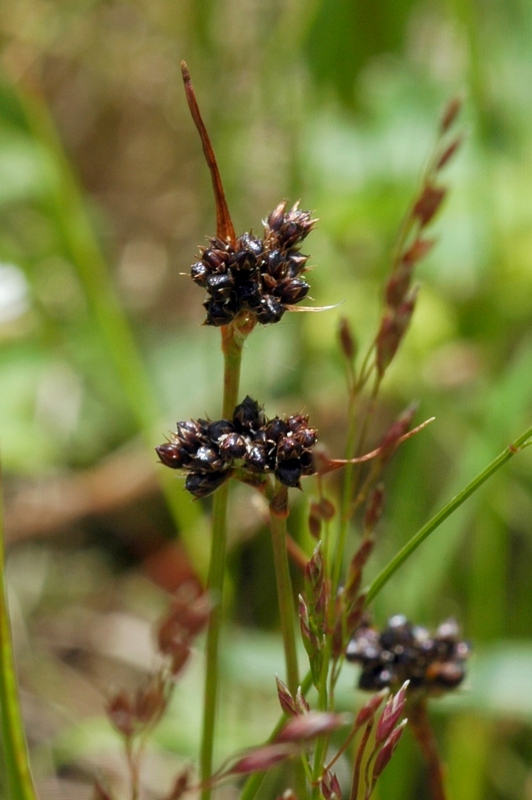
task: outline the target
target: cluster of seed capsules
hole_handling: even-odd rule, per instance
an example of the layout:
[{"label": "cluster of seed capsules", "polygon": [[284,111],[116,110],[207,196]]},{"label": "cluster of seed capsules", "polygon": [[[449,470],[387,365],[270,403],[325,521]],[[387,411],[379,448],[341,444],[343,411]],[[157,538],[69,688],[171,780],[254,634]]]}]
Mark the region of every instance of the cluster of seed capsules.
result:
[{"label": "cluster of seed capsules", "polygon": [[303,299],[308,294],[309,284],[302,278],[309,256],[299,252],[299,246],[316,224],[309,211],[299,210],[297,203],[288,211],[284,200],[274,210],[264,222],[264,236],[261,240],[246,232],[237,239],[234,245],[217,238],[210,239],[209,246],[201,251],[201,260],[191,266],[192,280],[208,292],[204,305],[207,313],[206,324],[216,326],[228,325],[242,311],[251,313],[259,324],[268,324],[278,322],[289,308]]},{"label": "cluster of seed capsules", "polygon": [[169,441],[155,448],[163,465],[188,472],[184,486],[194,497],[204,497],[212,493],[228,479],[235,469],[254,475],[272,473],[283,484],[289,487],[300,487],[300,477],[315,474],[312,453],[312,449],[317,440],[317,431],[308,425],[308,417],[300,414],[284,418],[275,417],[269,420],[257,402],[248,396],[235,409],[232,419],[213,421],[202,419],[177,422],[177,429]]},{"label": "cluster of seed capsules", "polygon": [[362,670],[359,680],[359,688],[366,690],[378,690],[388,687],[395,689],[409,679],[411,690],[421,690],[434,695],[456,688],[465,677],[465,663],[470,653],[468,642],[460,641],[458,624],[453,620],[448,620],[441,624],[432,636],[425,627],[412,625],[403,615],[397,615],[389,619],[385,628],[380,632],[369,624],[360,626],[349,643],[346,652],[347,659],[361,664]]}]

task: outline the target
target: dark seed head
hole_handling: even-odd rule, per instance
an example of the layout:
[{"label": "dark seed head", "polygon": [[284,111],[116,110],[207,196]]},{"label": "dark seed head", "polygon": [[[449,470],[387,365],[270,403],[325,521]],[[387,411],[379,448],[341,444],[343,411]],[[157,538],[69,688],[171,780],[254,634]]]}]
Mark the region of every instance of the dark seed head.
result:
[{"label": "dark seed head", "polygon": [[433,636],[423,626],[412,626],[404,616],[398,615],[389,620],[388,624],[380,633],[366,622],[358,628],[347,647],[346,658],[361,664],[362,670],[359,682],[360,688],[374,690],[389,686],[395,688],[409,679],[411,689],[423,690],[430,695],[457,687],[465,675],[465,662],[470,653],[468,643],[459,641],[459,631],[454,619],[442,624]]}]

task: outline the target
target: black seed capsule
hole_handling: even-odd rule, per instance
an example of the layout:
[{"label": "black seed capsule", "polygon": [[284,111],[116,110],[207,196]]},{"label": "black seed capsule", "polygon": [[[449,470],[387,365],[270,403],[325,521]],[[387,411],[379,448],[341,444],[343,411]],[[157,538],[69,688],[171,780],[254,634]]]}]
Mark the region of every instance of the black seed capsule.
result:
[{"label": "black seed capsule", "polygon": [[284,304],[291,305],[300,302],[307,294],[310,288],[309,284],[300,279],[288,279],[279,287],[278,292]]},{"label": "black seed capsule", "polygon": [[278,322],[282,317],[285,312],[282,301],[270,295],[264,295],[261,299],[259,307],[256,312],[258,321],[264,324],[268,324]]},{"label": "black seed capsule", "polygon": [[286,435],[288,428],[287,422],[283,420],[278,417],[274,417],[276,418],[271,419],[265,427],[265,431],[266,437],[274,442],[278,442],[281,437]]},{"label": "black seed capsule", "polygon": [[230,303],[212,300],[208,300],[203,304],[207,312],[207,324],[215,326],[220,326],[228,324],[234,318],[235,313]]},{"label": "black seed capsule", "polygon": [[161,461],[164,465],[174,469],[178,469],[183,468],[184,464],[188,457],[186,453],[184,453],[179,445],[175,443],[166,443],[155,448],[156,451]]},{"label": "black seed capsule", "polygon": [[229,274],[225,274],[214,274],[209,276],[206,281],[206,285],[213,295],[218,297],[225,296],[230,292],[233,286],[233,279]]},{"label": "black seed capsule", "polygon": [[228,260],[229,254],[219,249],[208,249],[203,252],[202,261],[209,269],[209,271],[219,271],[223,269],[225,264]]},{"label": "black seed capsule", "polygon": [[302,472],[300,463],[298,459],[291,459],[280,462],[275,471],[276,478],[283,484],[289,487],[299,487],[301,474]]},{"label": "black seed capsule", "polygon": [[252,445],[248,451],[245,459],[247,467],[255,472],[265,472],[267,468],[267,457],[264,448],[259,445]]},{"label": "black seed capsule", "polygon": [[221,437],[231,433],[234,431],[234,424],[229,420],[223,419],[218,421],[210,422],[208,426],[208,431],[207,431],[209,439],[215,442],[219,440]]},{"label": "black seed capsule", "polygon": [[231,433],[221,437],[219,444],[220,453],[235,459],[241,459],[246,456],[248,449],[248,443],[243,435],[235,433]]},{"label": "black seed capsule", "polygon": [[198,498],[206,497],[222,485],[229,476],[228,471],[216,473],[189,473],[186,478],[185,487],[191,494]]},{"label": "black seed capsule", "polygon": [[198,262],[193,264],[191,268],[191,276],[194,282],[203,287],[207,286],[207,280],[209,276],[209,270],[202,262]]},{"label": "black seed capsule", "polygon": [[205,446],[201,447],[199,447],[194,458],[191,462],[190,466],[194,471],[201,472],[208,472],[210,473],[219,471],[223,467],[223,463],[216,448]]},{"label": "black seed capsule", "polygon": [[265,421],[265,417],[263,412],[258,403],[248,395],[235,409],[233,417],[233,421],[238,431],[247,432],[255,431],[263,425]]}]

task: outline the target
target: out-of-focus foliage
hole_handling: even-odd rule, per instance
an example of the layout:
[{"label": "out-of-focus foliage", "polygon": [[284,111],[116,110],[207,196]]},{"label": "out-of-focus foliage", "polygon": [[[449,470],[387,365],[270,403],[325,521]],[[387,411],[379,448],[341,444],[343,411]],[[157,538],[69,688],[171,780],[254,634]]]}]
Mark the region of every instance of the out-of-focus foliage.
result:
[{"label": "out-of-focus foliage", "polygon": [[[109,731],[102,721],[105,689],[150,663],[149,625],[166,602],[154,582],[171,588],[191,570],[185,552],[165,543],[174,533],[157,489],[155,460],[137,435],[152,425],[154,446],[177,419],[219,413],[221,365],[217,332],[202,326],[201,291],[184,276],[200,245],[215,229],[209,178],[180,84],[179,62],[186,59],[214,143],[237,231],[261,229],[261,220],[282,198],[299,199],[321,219],[307,243],[312,256],[311,295],[318,306],[344,301],[338,312],[286,316],[277,327],[255,331],[245,349],[242,390],[264,402],[270,415],[304,409],[333,453],[342,455],[345,420],[344,377],[335,337],[339,314],[350,317],[363,348],[374,334],[391,245],[432,141],[441,106],[455,93],[464,92],[466,143],[445,176],[453,190],[434,228],[439,242],[418,273],[422,286],[413,325],[385,383],[382,424],[413,399],[420,400],[419,418],[436,415],[436,423],[402,448],[389,472],[387,505],[373,570],[379,568],[425,520],[529,423],[532,415],[532,127],[531,84],[532,6],[525,2],[415,2],[200,0],[45,2],[25,0],[0,8],[0,429],[14,616],[35,770],[45,798],[50,774],[60,767],[71,797],[84,796],[74,763],[112,765]],[[377,601],[378,616],[402,612],[430,626],[455,613],[479,656],[452,717],[437,718],[455,800],[523,799],[532,782],[528,694],[532,693],[530,575],[532,556],[531,456],[525,451],[426,543]],[[248,491],[235,491],[232,561],[233,617],[249,628],[234,632],[251,662],[246,670],[235,668],[232,645],[227,643],[224,752],[266,735],[276,716],[274,681],[277,642],[262,632],[276,623],[270,545]],[[201,679],[197,666],[176,698],[176,716],[163,721],[147,782],[173,763],[166,749],[189,757],[201,719]],[[398,800],[421,796],[422,771],[416,753],[406,747],[383,776],[382,795]],[[119,362],[132,334],[141,355],[136,379]],[[271,683],[258,687],[242,681],[271,659]],[[116,296],[132,330],[110,313]],[[291,517],[296,534],[303,513]]]}]

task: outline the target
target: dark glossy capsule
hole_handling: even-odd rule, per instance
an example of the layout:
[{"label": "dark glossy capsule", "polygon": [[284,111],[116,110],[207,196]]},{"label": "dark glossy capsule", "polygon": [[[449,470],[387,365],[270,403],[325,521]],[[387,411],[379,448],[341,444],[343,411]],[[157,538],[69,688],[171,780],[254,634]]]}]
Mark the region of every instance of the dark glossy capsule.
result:
[{"label": "dark glossy capsule", "polygon": [[255,254],[252,250],[247,250],[243,249],[238,251],[235,255],[236,270],[241,273],[248,274],[256,269],[257,262],[257,258]]},{"label": "dark glossy capsule", "polygon": [[290,305],[298,303],[307,295],[310,288],[309,284],[303,280],[294,278],[286,280],[279,288],[278,291],[279,295],[284,303]]},{"label": "dark glossy capsule", "polygon": [[312,448],[316,444],[317,440],[317,433],[314,429],[308,428],[302,428],[293,434],[294,439],[304,448]]},{"label": "dark glossy capsule", "polygon": [[206,323],[215,326],[222,326],[227,324],[233,320],[235,316],[235,311],[230,303],[210,299],[203,304],[207,312],[207,318]]},{"label": "dark glossy capsule", "polygon": [[278,204],[275,209],[271,212],[266,221],[266,226],[273,231],[277,231],[282,225],[284,221],[285,213],[287,203],[286,200]]},{"label": "dark glossy capsule", "polygon": [[261,289],[260,285],[256,280],[251,282],[241,283],[235,287],[235,289],[239,302],[243,307],[246,306],[252,309],[260,305],[261,299]]},{"label": "dark glossy capsule", "polygon": [[201,262],[197,262],[191,266],[191,276],[194,282],[200,286],[205,287],[210,273],[209,269]]},{"label": "dark glossy capsule", "polygon": [[173,469],[182,469],[189,460],[188,454],[182,450],[178,443],[173,443],[169,442],[156,447],[155,449],[161,461],[164,465]]},{"label": "dark glossy capsule", "polygon": [[300,463],[298,459],[288,459],[290,460],[283,461],[279,463],[275,472],[276,478],[283,484],[288,487],[300,487],[301,467]]},{"label": "dark glossy capsule", "polygon": [[221,437],[231,433],[235,430],[232,421],[225,419],[209,422],[207,432],[208,436],[212,441],[217,442]]},{"label": "dark glossy capsule", "polygon": [[233,417],[233,421],[238,431],[245,432],[256,431],[265,423],[265,416],[259,404],[248,395],[244,399],[235,409]]},{"label": "dark glossy capsule", "polygon": [[276,276],[280,268],[283,269],[285,262],[282,255],[281,251],[277,249],[269,252],[266,258],[266,271],[271,275]]},{"label": "dark glossy capsule", "polygon": [[264,431],[267,438],[275,442],[279,442],[277,441],[288,432],[288,427],[287,422],[277,417],[275,417],[269,421],[265,427]]},{"label": "dark glossy capsule", "polygon": [[198,448],[194,458],[192,460],[190,466],[194,471],[203,472],[218,472],[224,465],[219,455],[218,450],[212,447],[203,446]]},{"label": "dark glossy capsule", "polygon": [[300,414],[296,414],[290,416],[287,421],[287,424],[290,431],[295,432],[302,430],[300,429],[308,428],[308,416]]},{"label": "dark glossy capsule", "polygon": [[286,263],[287,264],[286,273],[287,277],[292,278],[296,278],[303,271],[308,260],[309,256],[302,254],[297,251],[289,254]]},{"label": "dark glossy capsule", "polygon": [[212,493],[228,479],[229,475],[229,470],[224,472],[206,473],[197,473],[193,472],[188,474],[185,483],[185,489],[198,498],[206,497]]},{"label": "dark glossy capsule", "polygon": [[252,445],[249,449],[246,456],[246,464],[251,471],[261,472],[265,472],[268,466],[266,453],[263,447],[259,445]]},{"label": "dark glossy capsule", "polygon": [[300,455],[300,459],[299,459],[303,475],[307,476],[315,474],[316,471],[313,458],[312,452],[310,450],[306,450]]},{"label": "dark glossy capsule", "polygon": [[278,460],[282,461],[296,459],[300,457],[302,450],[300,445],[296,442],[292,436],[287,436],[280,440],[277,447],[277,456]]},{"label": "dark glossy capsule", "polygon": [[233,280],[230,274],[226,273],[220,274],[212,274],[207,278],[206,282],[208,290],[214,295],[215,293],[219,294],[226,295],[232,290],[233,284]]},{"label": "dark glossy capsule", "polygon": [[220,249],[211,248],[204,251],[202,257],[202,262],[212,269],[209,271],[220,271],[224,266],[230,257],[229,253]]},{"label": "dark glossy capsule", "polygon": [[222,456],[228,455],[227,456],[234,459],[241,459],[246,456],[248,449],[248,443],[243,435],[236,433],[229,433],[229,434],[222,436],[219,442],[219,449]]},{"label": "dark glossy capsule", "polygon": [[242,250],[252,253],[256,257],[260,256],[263,252],[264,248],[263,241],[260,239],[256,238],[249,233],[244,233],[238,240],[238,244]]},{"label": "dark glossy capsule", "polygon": [[281,301],[271,295],[266,295],[261,298],[260,305],[256,312],[258,321],[263,324],[269,324],[277,322],[280,320],[285,312],[285,309]]},{"label": "dark glossy capsule", "polygon": [[195,437],[201,435],[201,427],[196,420],[184,420],[176,422],[177,436],[181,438],[190,437]]}]

